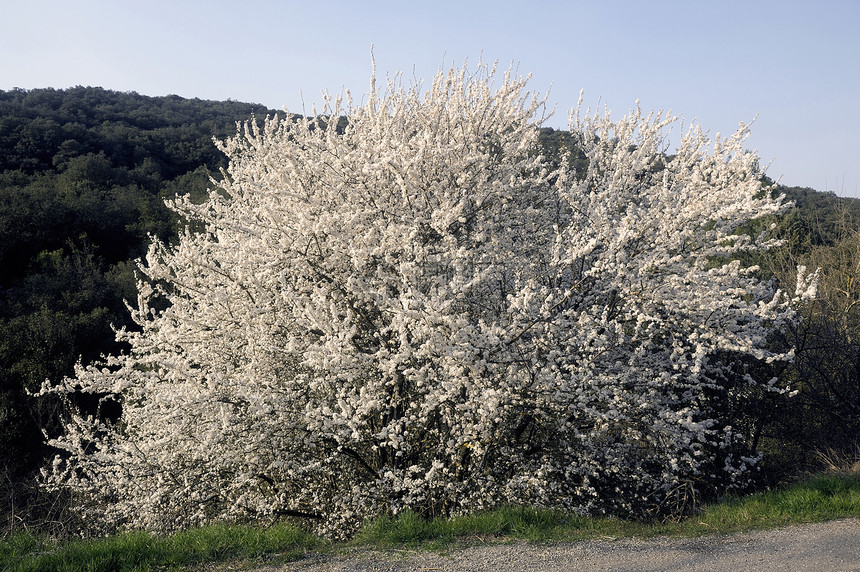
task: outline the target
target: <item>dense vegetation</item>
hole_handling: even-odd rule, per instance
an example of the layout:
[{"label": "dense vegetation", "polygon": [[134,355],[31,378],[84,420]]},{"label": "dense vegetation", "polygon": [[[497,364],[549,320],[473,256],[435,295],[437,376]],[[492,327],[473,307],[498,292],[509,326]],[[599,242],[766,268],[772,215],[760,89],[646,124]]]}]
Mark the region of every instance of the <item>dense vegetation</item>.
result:
[{"label": "dense vegetation", "polygon": [[[254,104],[189,100],[174,96],[156,98],[80,87],[66,90],[41,89],[0,92],[0,488],[0,513],[21,524],[33,507],[35,491],[28,484],[47,455],[42,430],[55,435],[61,404],[27,397],[47,379],[57,380],[69,374],[78,359],[86,363],[104,353],[118,351],[112,328],[131,324],[123,301],[136,299],[133,260],[144,254],[150,235],[169,240],[178,232],[177,218],[165,208],[164,199],[180,193],[201,196],[209,184],[209,176],[225,165],[223,155],[213,146],[213,137],[222,138],[235,132],[236,122],[275,112]],[[116,415],[116,405],[100,407],[102,415]],[[93,413],[97,402],[80,404]]]},{"label": "dense vegetation", "polygon": [[[61,499],[44,496],[32,484],[39,467],[51,456],[42,434],[57,435],[66,404],[59,400],[29,398],[47,380],[57,381],[70,374],[77,360],[87,364],[101,354],[119,351],[112,327],[133,327],[123,300],[135,301],[134,260],[144,255],[151,235],[171,244],[182,224],[164,205],[164,199],[189,192],[193,200],[202,198],[210,176],[226,165],[211,139],[235,134],[235,122],[274,112],[251,104],[189,100],[173,96],[154,98],[93,88],[0,92],[0,480],[0,513],[7,517],[3,530],[61,519]],[[792,285],[797,263],[823,267],[818,299],[802,308],[806,319],[771,342],[778,348],[798,347],[794,364],[773,366],[773,374],[792,384],[797,393],[794,397],[767,392],[752,396],[745,410],[732,409],[733,421],[765,455],[761,482],[777,482],[816,465],[816,452],[850,452],[860,431],[860,355],[857,270],[860,259],[860,204],[809,189],[779,188],[798,206],[776,223],[785,245],[758,260],[762,274]],[[73,404],[92,414],[115,418],[120,407],[107,396],[76,396]],[[578,161],[568,132],[545,129],[540,133],[546,149],[555,156],[567,151]]]}]

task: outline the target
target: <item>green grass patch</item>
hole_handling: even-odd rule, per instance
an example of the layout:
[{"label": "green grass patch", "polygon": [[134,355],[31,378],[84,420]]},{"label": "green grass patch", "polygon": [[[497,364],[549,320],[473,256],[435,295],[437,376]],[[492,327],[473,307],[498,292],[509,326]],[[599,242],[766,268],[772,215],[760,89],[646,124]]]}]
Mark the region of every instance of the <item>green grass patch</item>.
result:
[{"label": "green grass patch", "polygon": [[678,524],[677,532],[683,534],[725,534],[748,530],[778,527],[811,522],[815,522],[860,516],[860,473],[847,474],[829,474],[819,475],[783,488],[736,498],[727,499],[720,503],[706,506],[701,513]]},{"label": "green grass patch", "polygon": [[387,549],[396,547],[444,549],[456,544],[477,541],[514,539],[536,542],[553,542],[632,537],[717,535],[860,516],[860,474],[830,474],[817,476],[781,489],[726,500],[704,506],[699,513],[676,523],[630,521],[611,518],[581,517],[562,512],[522,507],[508,507],[486,512],[446,519],[425,520],[408,511],[395,518],[386,517],[378,519],[367,525],[356,535],[355,544]]},{"label": "green grass patch", "polygon": [[300,558],[310,550],[328,543],[291,525],[277,525],[267,528],[231,525],[212,525],[163,536],[140,532],[130,532],[99,539],[68,541],[59,543],[24,533],[12,535],[0,543],[0,568],[3,572],[70,571],[114,571],[183,570],[208,563],[234,561],[254,564],[286,562]]},{"label": "green grass patch", "polygon": [[398,547],[437,549],[449,548],[452,544],[515,539],[537,542],[566,541],[636,535],[643,532],[649,532],[654,527],[648,524],[609,518],[582,517],[559,511],[524,507],[504,507],[494,510],[450,518],[422,519],[414,513],[406,511],[395,518],[385,517],[377,519],[360,530],[353,543],[360,546],[370,546],[383,549]]},{"label": "green grass patch", "polygon": [[264,528],[230,525],[214,525],[162,536],[139,532],[119,534],[107,538],[56,543],[46,538],[23,533],[11,535],[0,541],[0,571],[136,571],[201,569],[208,565],[227,563],[243,566],[282,563],[300,558],[311,551],[372,548],[383,549],[400,548],[442,550],[475,543],[520,540],[535,542],[565,542],[592,539],[612,539],[625,537],[694,536],[731,533],[860,516],[860,473],[820,475],[784,488],[726,500],[703,507],[699,513],[678,523],[655,523],[575,516],[564,512],[523,507],[509,507],[446,519],[423,519],[411,512],[404,512],[395,518],[383,517],[367,523],[350,543],[333,544],[287,524]]}]

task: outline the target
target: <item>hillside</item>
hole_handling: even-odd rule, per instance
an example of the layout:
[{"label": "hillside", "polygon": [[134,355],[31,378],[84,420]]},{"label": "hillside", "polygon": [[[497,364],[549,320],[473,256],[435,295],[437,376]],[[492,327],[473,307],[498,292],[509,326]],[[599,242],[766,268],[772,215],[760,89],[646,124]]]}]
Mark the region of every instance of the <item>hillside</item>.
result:
[{"label": "hillside", "polygon": [[[176,96],[152,97],[79,87],[66,90],[53,89],[0,91],[0,384],[0,476],[10,485],[0,498],[0,505],[28,506],[34,521],[45,516],[39,496],[28,480],[50,453],[40,431],[53,435],[68,403],[28,398],[43,382],[68,376],[77,362],[89,363],[100,355],[119,351],[112,327],[132,327],[123,300],[136,300],[134,260],[142,255],[152,235],[169,242],[183,225],[164,205],[164,199],[186,193],[200,198],[225,161],[211,140],[235,134],[236,122],[276,113],[257,104],[184,99]],[[855,235],[860,217],[860,202],[805,188],[785,187],[779,189],[797,206],[779,222],[776,233],[787,241],[780,255],[792,263],[842,247]],[[815,369],[821,362],[800,361],[810,367],[802,371],[779,371],[812,391],[791,415],[805,416],[821,436],[835,423],[818,411],[828,395],[838,395],[844,432],[857,426],[859,401],[835,380],[825,383]],[[809,445],[799,437],[812,428],[790,423],[790,416],[758,417],[756,442],[778,450],[782,436],[792,433],[794,455]],[[567,132],[543,128],[541,135],[546,152],[555,158],[569,150],[573,164],[585,160],[574,152]],[[119,405],[106,398],[70,396],[88,414],[116,417]],[[856,342],[844,344],[845,372],[858,362]],[[856,372],[842,383],[856,393]],[[772,405],[774,396],[764,395],[759,403]],[[761,264],[776,276],[778,264]],[[844,331],[851,332],[855,322],[852,314]]]},{"label": "hillside", "polygon": [[51,89],[0,91],[0,384],[0,476],[13,487],[0,501],[22,504],[31,491],[15,486],[40,465],[45,454],[41,428],[53,433],[62,404],[34,402],[24,391],[36,391],[45,379],[59,379],[69,374],[78,359],[88,362],[102,353],[118,351],[111,326],[130,326],[123,300],[136,298],[132,260],[143,254],[151,234],[168,240],[179,228],[177,219],[164,207],[164,199],[180,193],[202,194],[225,161],[212,142],[236,133],[236,122],[275,113],[259,105],[186,99],[175,96],[151,97],[78,86],[67,90]]}]

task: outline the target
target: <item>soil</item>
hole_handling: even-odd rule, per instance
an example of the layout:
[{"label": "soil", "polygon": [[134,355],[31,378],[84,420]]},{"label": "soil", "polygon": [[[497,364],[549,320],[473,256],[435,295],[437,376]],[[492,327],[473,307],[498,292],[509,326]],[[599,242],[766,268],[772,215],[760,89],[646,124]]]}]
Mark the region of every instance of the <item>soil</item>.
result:
[{"label": "soil", "polygon": [[254,572],[281,572],[290,571],[315,572],[330,571],[353,572],[450,571],[552,572],[561,571],[686,571],[733,572],[746,570],[762,572],[785,571],[860,571],[860,519],[849,519],[725,536],[682,538],[599,540],[554,544],[530,544],[521,542],[472,546],[453,550],[444,554],[422,551],[379,551],[369,550],[308,556],[300,561],[274,567],[257,568]]}]

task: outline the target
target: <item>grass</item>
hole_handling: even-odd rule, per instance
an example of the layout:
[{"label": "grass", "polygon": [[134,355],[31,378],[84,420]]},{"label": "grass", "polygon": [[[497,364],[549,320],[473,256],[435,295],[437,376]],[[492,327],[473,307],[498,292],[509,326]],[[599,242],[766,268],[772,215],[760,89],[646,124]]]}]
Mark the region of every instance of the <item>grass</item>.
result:
[{"label": "grass", "polygon": [[724,534],[755,529],[772,528],[810,522],[817,522],[852,517],[860,517],[860,473],[845,474],[829,474],[819,475],[784,488],[726,500],[718,504],[706,506],[700,515],[677,524],[679,532],[687,534],[704,534],[711,533]]},{"label": "grass", "polygon": [[246,526],[213,525],[166,536],[156,536],[145,533],[127,533],[101,539],[57,543],[28,534],[14,534],[0,542],[0,571],[129,571],[202,569],[206,565],[226,563],[240,567],[280,563],[297,559],[312,551],[371,548],[416,548],[439,550],[477,542],[519,540],[534,542],[560,542],[590,539],[614,539],[623,537],[694,536],[730,533],[860,516],[860,472],[819,475],[781,489],[730,499],[703,507],[698,514],[677,523],[646,523],[607,518],[578,517],[562,512],[521,507],[510,507],[448,519],[425,520],[408,511],[395,518],[380,518],[364,527],[350,544],[333,544],[286,524],[265,528]]},{"label": "grass", "polygon": [[125,533],[99,539],[70,541],[59,543],[24,533],[12,535],[0,543],[0,570],[5,571],[111,571],[184,570],[220,562],[233,562],[250,565],[280,563],[298,559],[310,550],[330,544],[291,525],[278,525],[267,528],[231,525],[211,525],[166,536],[158,536],[142,532]]},{"label": "grass", "polygon": [[729,498],[717,503],[704,506],[698,514],[676,523],[664,523],[629,521],[610,518],[579,517],[560,512],[522,507],[512,507],[449,519],[422,520],[413,513],[406,513],[395,518],[381,518],[361,530],[354,542],[380,548],[406,547],[443,548],[459,542],[468,542],[479,539],[517,539],[535,542],[575,541],[598,538],[613,539],[624,537],[683,536],[717,535],[860,516],[860,473],[819,475],[784,488],[737,498]]},{"label": "grass", "polygon": [[386,549],[397,547],[436,549],[444,549],[454,544],[511,539],[518,539],[535,542],[559,541],[606,537],[632,536],[648,528],[647,524],[608,518],[578,517],[563,512],[525,507],[506,507],[489,511],[446,519],[424,520],[409,511],[394,518],[385,517],[378,519],[360,531],[353,542],[360,545]]}]

